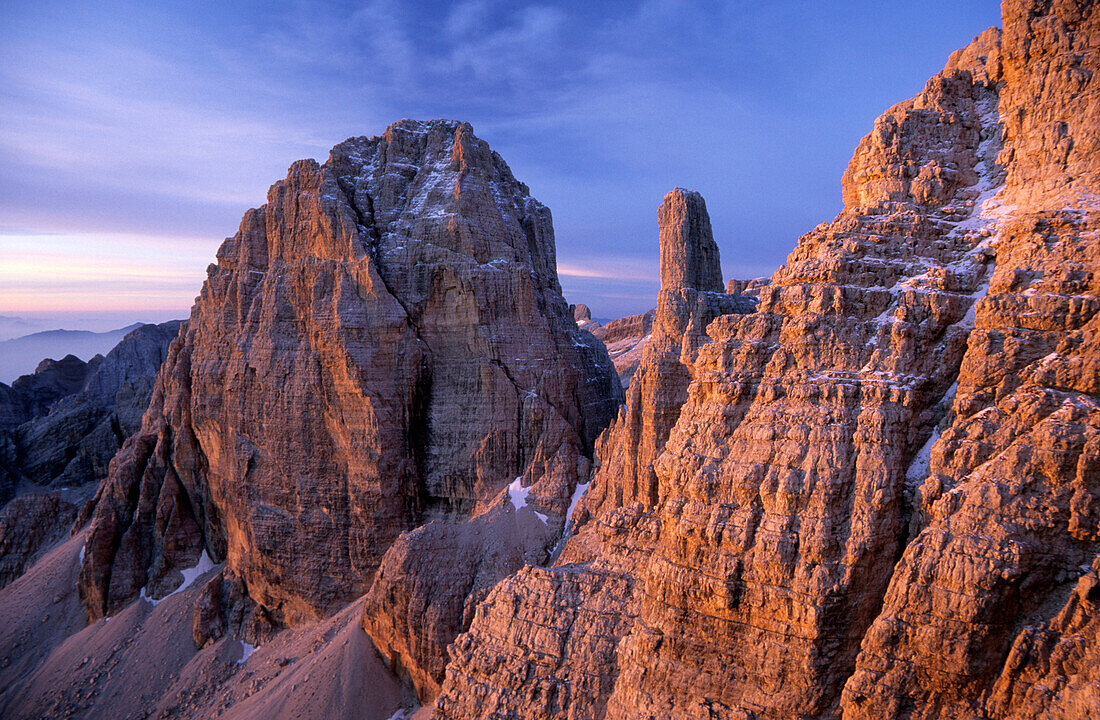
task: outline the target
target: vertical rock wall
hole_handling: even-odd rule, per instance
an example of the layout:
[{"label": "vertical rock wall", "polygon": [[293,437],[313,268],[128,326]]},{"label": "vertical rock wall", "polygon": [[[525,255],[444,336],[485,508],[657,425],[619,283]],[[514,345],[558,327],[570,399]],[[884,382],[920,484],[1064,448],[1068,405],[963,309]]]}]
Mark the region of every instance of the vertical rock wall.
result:
[{"label": "vertical rock wall", "polygon": [[[323,616],[368,590],[388,549],[402,534],[426,523],[454,523],[507,512],[515,531],[483,542],[483,552],[503,554],[497,573],[512,572],[526,561],[542,561],[564,526],[564,514],[579,478],[587,478],[593,442],[620,403],[619,383],[604,348],[576,328],[557,282],[550,214],[513,176],[503,161],[463,123],[400,121],[375,138],[353,138],[334,148],[328,162],[300,161],[269,191],[267,204],[244,215],[239,232],[221,247],[185,332],[172,347],[140,431],[117,456],[97,498],[81,573],[81,595],[91,618],[113,612],[142,593],[155,598],[172,590],[203,552],[228,564],[211,599],[247,596],[267,622],[295,623]],[[195,628],[199,642],[223,630],[214,607]],[[530,507],[514,508],[505,489],[517,481]]]},{"label": "vertical rock wall", "polygon": [[[618,645],[635,623],[636,571],[648,562],[655,530],[652,511],[664,500],[654,466],[685,403],[699,346],[707,341],[706,328],[715,318],[753,312],[755,305],[751,299],[704,288],[722,287],[720,261],[704,203],[699,194],[676,189],[667,194],[658,212],[662,262],[662,284],[650,336],[627,392],[627,404],[597,445],[598,466],[587,492],[577,494],[571,518],[571,536],[551,570],[529,568],[497,585],[479,607],[470,630],[451,646],[451,661],[436,713],[439,718],[509,716],[586,718],[603,716],[619,672]],[[689,262],[694,263],[690,273],[675,271],[671,264]]]},{"label": "vertical rock wall", "polygon": [[1096,689],[1100,470],[1097,458],[1097,246],[1096,134],[1100,119],[1093,82],[1097,69],[1095,2],[1005,2],[1005,33],[990,29],[953,57],[921,94],[888,110],[858,147],[844,177],[845,211],[807,234],[767,285],[753,314],[720,314],[695,328],[664,325],[664,340],[646,349],[654,377],[639,368],[624,411],[597,448],[597,476],[574,517],[579,526],[551,570],[529,570],[497,585],[454,647],[436,717],[703,718],[893,718],[1088,717],[1100,713]]},{"label": "vertical rock wall", "polygon": [[1006,1],[1000,115],[1004,118],[1006,181],[999,197],[1008,205],[991,244],[995,263],[987,294],[977,305],[948,420],[930,449],[928,467],[916,474],[919,530],[894,570],[881,612],[864,640],[856,671],[844,690],[844,716],[850,718],[887,718],[906,712],[915,718],[994,717],[1088,717],[1099,714],[1100,580],[1100,316],[1100,188],[1096,148],[1100,127],[1100,12],[1092,2],[1047,3]]}]

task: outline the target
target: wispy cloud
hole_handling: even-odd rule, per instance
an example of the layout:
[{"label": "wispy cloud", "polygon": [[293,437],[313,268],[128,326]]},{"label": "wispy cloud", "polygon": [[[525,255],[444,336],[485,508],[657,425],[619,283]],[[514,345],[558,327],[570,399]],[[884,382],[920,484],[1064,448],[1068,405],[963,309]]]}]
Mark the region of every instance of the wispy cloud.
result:
[{"label": "wispy cloud", "polygon": [[[87,55],[62,47],[35,51],[36,65],[9,66],[0,71],[4,92],[20,101],[0,104],[0,154],[6,162],[19,164],[34,172],[49,172],[93,180],[97,185],[125,189],[139,184],[143,189],[206,202],[253,202],[257,192],[242,181],[241,167],[217,162],[216,157],[231,157],[243,147],[262,147],[291,156],[314,151],[327,143],[298,125],[282,122],[278,116],[263,116],[238,109],[222,110],[204,106],[191,97],[151,92],[148,85],[165,77],[186,76],[187,69],[134,50],[126,51],[95,44]],[[62,69],[83,66],[85,72],[72,75]],[[128,82],[120,82],[117,67],[124,67]],[[97,72],[111,78],[110,83],[96,80]],[[45,74],[41,65],[56,70]]]},{"label": "wispy cloud", "polygon": [[178,316],[185,316],[204,279],[203,270],[213,257],[216,244],[187,238],[114,234],[15,234],[0,234],[0,255],[6,259],[0,266],[0,313],[22,314],[74,310],[130,310],[136,313],[147,310],[169,311]]},{"label": "wispy cloud", "polygon": [[[894,4],[889,13],[867,0],[819,9],[796,0],[752,4],[702,0],[646,0],[640,3],[509,2],[498,0],[410,3],[397,0],[279,0],[263,6],[220,2],[196,11],[190,3],[51,3],[11,0],[0,7],[0,220],[40,233],[163,236],[170,243],[212,245],[234,231],[243,209],[263,203],[266,189],[296,158],[325,156],[328,148],[349,135],[375,134],[400,117],[468,119],[554,213],[563,281],[581,294],[636,295],[636,312],[657,280],[655,210],[665,191],[678,184],[697,187],[706,197],[728,276],[764,275],[779,264],[801,234],[839,209],[839,176],[856,142],[881,110],[921,86],[955,48],[998,18],[998,0]],[[107,240],[100,251],[125,267],[123,246]],[[200,261],[175,264],[181,273],[204,267],[213,250]],[[83,301],[100,302],[98,288]]]},{"label": "wispy cloud", "polygon": [[651,283],[659,280],[659,269],[657,265],[638,258],[611,256],[613,257],[592,257],[577,261],[557,262],[558,275],[573,278],[604,279],[626,282],[638,282]]},{"label": "wispy cloud", "polygon": [[458,7],[447,21],[448,38],[452,44],[445,56],[432,66],[436,72],[447,74],[471,73],[474,80],[483,83],[498,84],[502,82],[528,83],[540,76],[539,67],[550,59],[560,62],[561,42],[566,16],[560,9],[546,6],[520,7],[502,23],[491,25],[487,5],[482,2]]}]

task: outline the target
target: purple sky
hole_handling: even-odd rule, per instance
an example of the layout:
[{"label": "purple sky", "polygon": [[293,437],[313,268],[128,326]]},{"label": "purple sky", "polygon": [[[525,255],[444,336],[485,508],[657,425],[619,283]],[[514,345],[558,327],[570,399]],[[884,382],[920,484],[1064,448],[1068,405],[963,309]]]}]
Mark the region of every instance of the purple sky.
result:
[{"label": "purple sky", "polygon": [[220,241],[234,233],[244,209],[261,204],[268,188],[296,158],[325,158],[329,147],[351,135],[376,135],[395,119],[445,117],[469,121],[554,213],[561,281],[569,301],[588,303],[599,318],[643,311],[654,304],[658,272],[656,209],[665,191],[677,185],[698,189],[706,197],[727,278],[769,275],[803,234],[840,210],[840,176],[859,139],[885,108],[916,93],[956,49],[999,19],[999,3],[988,0],[901,2],[491,2],[288,2],[258,10],[250,3],[5,2],[0,6],[0,275],[0,340],[17,316],[25,328],[62,325],[98,329],[186,315]]}]

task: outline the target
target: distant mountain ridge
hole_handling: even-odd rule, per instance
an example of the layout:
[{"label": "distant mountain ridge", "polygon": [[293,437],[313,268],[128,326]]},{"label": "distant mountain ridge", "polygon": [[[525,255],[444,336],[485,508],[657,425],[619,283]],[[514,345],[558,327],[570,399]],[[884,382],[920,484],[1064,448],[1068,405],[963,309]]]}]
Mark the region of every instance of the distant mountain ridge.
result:
[{"label": "distant mountain ridge", "polygon": [[182,323],[178,320],[156,325],[139,325],[105,355],[96,355],[87,363],[69,353],[59,360],[43,359],[33,374],[21,376],[9,386],[0,382],[0,505],[0,532],[0,589],[20,575],[41,548],[62,537],[82,504],[93,494],[100,480],[106,476],[109,462],[124,440],[138,428],[153,388],[153,379]]},{"label": "distant mountain ridge", "polygon": [[86,361],[98,354],[106,354],[131,331],[141,327],[144,323],[136,322],[125,327],[104,332],[59,329],[38,332],[0,342],[0,382],[9,384],[19,377],[33,372],[41,361],[46,358],[58,359],[70,354]]}]

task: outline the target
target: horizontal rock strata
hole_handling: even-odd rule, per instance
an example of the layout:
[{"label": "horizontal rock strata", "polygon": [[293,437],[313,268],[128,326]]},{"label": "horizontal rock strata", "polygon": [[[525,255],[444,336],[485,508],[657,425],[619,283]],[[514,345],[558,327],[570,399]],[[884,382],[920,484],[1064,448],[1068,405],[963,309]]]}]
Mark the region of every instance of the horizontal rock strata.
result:
[{"label": "horizontal rock strata", "polygon": [[[1098,507],[1097,402],[1097,196],[1095,143],[1100,114],[1091,84],[1097,69],[1095,3],[1005,2],[1005,33],[990,29],[957,54],[917,97],[889,109],[860,144],[844,177],[845,211],[806,235],[769,283],[752,283],[760,303],[748,314],[713,313],[695,327],[662,323],[662,311],[674,304],[664,289],[649,347],[628,394],[628,406],[598,446],[595,479],[573,517],[577,527],[553,568],[512,577],[489,594],[468,634],[457,639],[436,717],[705,718],[920,718],[1087,717],[1100,713],[1096,688]],[[578,627],[566,621],[593,613],[601,619]],[[579,677],[588,677],[587,693],[570,692]]]},{"label": "horizontal rock strata", "polygon": [[[221,247],[185,331],[171,349],[140,431],[117,456],[96,500],[81,576],[81,595],[91,619],[115,612],[141,594],[156,598],[170,592],[202,554],[226,562],[225,584],[203,602],[240,619],[238,597],[248,596],[276,626],[319,619],[369,590],[362,622],[391,666],[429,698],[442,679],[445,647],[468,621],[467,605],[526,562],[544,562],[563,528],[575,486],[588,476],[593,443],[621,402],[621,390],[604,347],[576,326],[558,285],[550,214],[465,123],[400,121],[379,137],[350,139],[334,148],[327,162],[300,161],[268,192],[268,204],[246,213],[238,233]],[[208,614],[196,622],[196,637],[205,642],[235,628]]]}]

